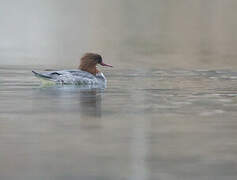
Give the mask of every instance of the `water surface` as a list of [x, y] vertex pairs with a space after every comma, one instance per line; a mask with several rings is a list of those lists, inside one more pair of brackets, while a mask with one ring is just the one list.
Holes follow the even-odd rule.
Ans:
[[30, 70], [35, 67], [24, 68], [16, 66], [4, 66], [0, 70], [0, 180], [66, 180], [76, 180], [80, 179], [87, 180], [97, 179], [106, 180], [177, 180], [233, 180], [237, 179], [237, 130], [237, 72], [226, 70], [196, 70], [174, 69], [170, 70], [158, 69], [115, 69], [106, 71], [105, 75], [108, 79], [108, 86], [106, 90], [93, 89], [89, 90], [70, 86], [53, 86], [41, 87], [38, 79], [33, 76]]

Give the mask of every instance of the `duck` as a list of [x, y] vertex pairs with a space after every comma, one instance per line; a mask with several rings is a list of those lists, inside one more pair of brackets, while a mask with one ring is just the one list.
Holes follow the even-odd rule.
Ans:
[[104, 87], [106, 86], [107, 81], [104, 75], [101, 71], [98, 70], [97, 65], [105, 66], [110, 67], [114, 67], [111, 65], [107, 64], [103, 62], [102, 56], [96, 53], [87, 53], [82, 56], [80, 60], [80, 64], [77, 69], [61, 70], [52, 70], [41, 72], [32, 71], [33, 74], [43, 82], [51, 83], [55, 84], [59, 84], [68, 85], [66, 84], [75, 85], [86, 85], [93, 86], [93, 87], [98, 85]]

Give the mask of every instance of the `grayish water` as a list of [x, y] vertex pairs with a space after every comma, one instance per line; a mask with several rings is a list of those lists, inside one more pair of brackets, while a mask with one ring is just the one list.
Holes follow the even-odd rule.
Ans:
[[[0, 0], [0, 160], [0, 180], [152, 180], [237, 180], [237, 50], [237, 22], [237, 0], [231, 0], [97, 0]], [[88, 90], [70, 86], [41, 87], [38, 80], [32, 75], [31, 70], [42, 70], [46, 68], [72, 69], [78, 67], [79, 57], [88, 50], [102, 54], [105, 62], [114, 65], [114, 69], [106, 69], [105, 75], [108, 79], [108, 88], [103, 91], [94, 89]]]
[[77, 67], [80, 56], [87, 51], [97, 52], [103, 55], [105, 61], [113, 65], [118, 68], [132, 68], [136, 67], [159, 68], [194, 68], [214, 69], [233, 68], [237, 66], [237, 35], [236, 37], [237, 25], [236, 21], [237, 15], [237, 0], [148, 0], [102, 0], [20, 0], [0, 0], [1, 5], [0, 8], [0, 65], [4, 64], [7, 65], [49, 65], [72, 68]]
[[29, 72], [33, 67], [24, 68], [15, 66], [4, 66], [0, 70], [0, 180], [76, 180], [80, 179], [87, 180], [97, 179], [106, 180], [149, 180], [237, 180], [237, 174], [237, 90], [237, 72], [225, 70], [210, 71], [206, 70], [185, 70], [175, 69], [171, 70], [153, 69], [115, 69], [104, 72], [108, 80], [108, 87], [105, 91], [95, 90], [82, 90], [78, 87], [66, 86], [58, 86], [40, 87], [39, 81]]

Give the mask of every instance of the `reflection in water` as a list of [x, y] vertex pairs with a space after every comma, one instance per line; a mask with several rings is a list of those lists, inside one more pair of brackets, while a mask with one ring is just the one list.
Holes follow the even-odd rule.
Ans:
[[87, 91], [80, 91], [79, 99], [80, 105], [79, 110], [82, 115], [87, 116], [101, 117], [101, 92], [100, 92], [97, 90], [89, 90]]
[[133, 128], [132, 135], [133, 139], [131, 143], [131, 150], [132, 172], [132, 176], [131, 180], [143, 180], [148, 179], [149, 175], [147, 168], [149, 168], [147, 166], [146, 159], [149, 152], [149, 145], [147, 141], [146, 136], [147, 130], [149, 127], [147, 126], [148, 124], [147, 120], [142, 118], [140, 120], [138, 117], [137, 124], [135, 124]]
[[132, 180], [157, 179], [172, 180], [178, 178], [184, 180], [211, 179], [220, 180], [226, 179], [235, 180], [237, 176], [236, 170], [237, 160], [236, 126], [237, 88], [237, 71], [179, 70], [164, 70], [160, 69], [138, 70], [120, 70], [114, 69], [112, 73], [107, 75], [109, 81], [108, 88], [104, 91], [83, 89], [73, 86], [67, 86], [39, 87], [39, 82], [28, 70], [8, 68], [0, 68], [1, 79], [0, 86], [0, 101], [0, 180], [19, 180], [63, 179], [74, 180], [109, 179], [118, 180], [125, 179]]
[[81, 89], [80, 87], [74, 86], [53, 86], [51, 87], [42, 88], [37, 91], [38, 95], [39, 96], [46, 99], [52, 99], [51, 103], [53, 103], [55, 107], [49, 107], [49, 109], [53, 109], [56, 108], [55, 110], [63, 111], [78, 112], [82, 118], [97, 117], [98, 119], [101, 115], [101, 98], [102, 90], [96, 89], [87, 89], [85, 88]]

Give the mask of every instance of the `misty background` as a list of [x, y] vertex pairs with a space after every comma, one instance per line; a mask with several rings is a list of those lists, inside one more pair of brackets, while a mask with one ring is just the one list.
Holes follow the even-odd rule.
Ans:
[[237, 63], [236, 59], [237, 31], [237, 0], [197, 0], [193, 1], [187, 0], [121, 0], [119, 1], [113, 0], [22, 0], [0, 0], [0, 65], [17, 65], [40, 66], [55, 67], [53, 66], [77, 68], [81, 55], [89, 51], [100, 53], [104, 58], [105, 62], [112, 64], [118, 68], [206, 68], [211, 69], [236, 68]]

